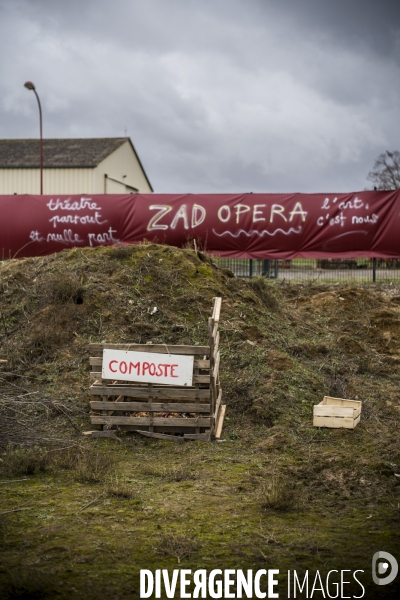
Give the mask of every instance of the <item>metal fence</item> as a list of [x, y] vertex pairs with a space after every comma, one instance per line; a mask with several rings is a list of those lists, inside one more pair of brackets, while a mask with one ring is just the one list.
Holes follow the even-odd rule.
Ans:
[[251, 277], [264, 276], [271, 279], [294, 281], [319, 281], [323, 282], [338, 281], [371, 282], [400, 280], [400, 258], [392, 259], [347, 258], [343, 259], [334, 258], [328, 259], [261, 260], [247, 259], [233, 259], [214, 257], [214, 261], [220, 268], [229, 268], [237, 277]]

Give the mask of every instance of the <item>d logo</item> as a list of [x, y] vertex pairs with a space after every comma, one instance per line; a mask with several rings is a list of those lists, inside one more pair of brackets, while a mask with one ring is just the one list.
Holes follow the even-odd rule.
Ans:
[[[375, 553], [372, 560], [372, 575], [374, 583], [378, 585], [385, 585], [391, 583], [396, 578], [398, 571], [398, 564], [395, 558], [389, 553], [382, 551], [378, 551], [380, 552]], [[391, 568], [390, 573], [385, 577], [380, 577], [377, 575], [383, 575], [387, 573], [389, 568], [389, 564]]]

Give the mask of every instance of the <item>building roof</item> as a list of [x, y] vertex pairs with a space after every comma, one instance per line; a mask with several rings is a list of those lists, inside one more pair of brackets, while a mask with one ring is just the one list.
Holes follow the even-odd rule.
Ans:
[[[97, 138], [75, 139], [43, 139], [44, 168], [94, 168], [127, 141], [131, 144], [133, 150], [140, 163], [140, 161], [128, 136], [123, 138]], [[40, 168], [39, 139], [10, 139], [8, 140], [0, 140], [0, 168]]]

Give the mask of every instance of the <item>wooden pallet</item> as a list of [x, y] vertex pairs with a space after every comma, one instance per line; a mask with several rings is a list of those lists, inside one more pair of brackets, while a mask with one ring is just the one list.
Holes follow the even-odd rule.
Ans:
[[[90, 376], [92, 383], [90, 389], [91, 423], [93, 427], [103, 431], [110, 430], [121, 430], [135, 431], [145, 436], [163, 439], [181, 439], [202, 440], [219, 439], [222, 429], [225, 411], [225, 407], [222, 403], [222, 393], [219, 374], [220, 358], [218, 329], [221, 306], [221, 298], [214, 298], [213, 312], [209, 320], [209, 345], [127, 344], [90, 343]], [[128, 350], [138, 352], [163, 353], [194, 356], [193, 383], [191, 387], [139, 383], [115, 380], [111, 381], [102, 379], [103, 349]]]

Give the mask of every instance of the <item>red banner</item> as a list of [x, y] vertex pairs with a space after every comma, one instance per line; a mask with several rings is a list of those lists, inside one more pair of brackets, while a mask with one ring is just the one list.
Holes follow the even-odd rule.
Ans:
[[400, 257], [400, 191], [365, 191], [346, 194], [192, 194], [182, 195], [156, 194], [73, 196], [32, 196], [24, 195], [0, 196], [0, 258], [39, 256], [59, 251], [65, 248], [138, 243], [145, 239], [180, 247], [195, 238], [200, 247], [216, 255], [235, 258], [278, 259], [329, 257]]

